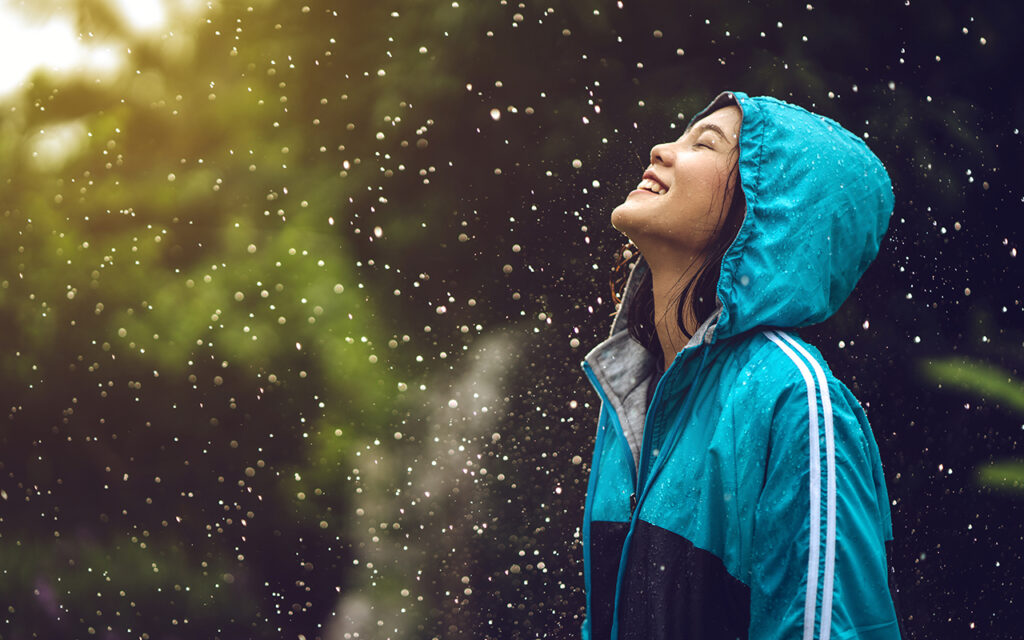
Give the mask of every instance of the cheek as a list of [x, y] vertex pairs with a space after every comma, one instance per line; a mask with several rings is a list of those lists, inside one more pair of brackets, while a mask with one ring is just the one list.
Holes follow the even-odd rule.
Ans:
[[710, 200], [715, 198], [720, 192], [724, 190], [724, 173], [715, 166], [705, 166], [695, 177], [704, 198]]
[[709, 158], [695, 158], [691, 157], [689, 162], [679, 162], [673, 177], [673, 188], [678, 187], [684, 196], [691, 198], [708, 198], [714, 186], [720, 172], [715, 161]]
[[665, 202], [666, 208], [670, 210], [672, 217], [694, 222], [704, 217], [712, 207], [717, 189], [715, 173], [706, 169], [701, 171], [695, 171], [676, 181]]
[[729, 171], [728, 163], [718, 162], [713, 164], [709, 163], [702, 166], [688, 177], [690, 191], [688, 195], [693, 201], [702, 203], [705, 215], [709, 213], [717, 215], [724, 204]]

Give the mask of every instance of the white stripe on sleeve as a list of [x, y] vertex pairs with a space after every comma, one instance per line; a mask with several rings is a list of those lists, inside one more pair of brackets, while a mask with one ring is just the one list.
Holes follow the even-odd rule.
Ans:
[[809, 528], [808, 570], [805, 602], [803, 639], [812, 640], [814, 629], [818, 579], [818, 570], [821, 533], [820, 529], [821, 493], [820, 481], [821, 477], [820, 453], [818, 439], [818, 418], [815, 386], [810, 371], [800, 358], [775, 332], [767, 331], [763, 334], [774, 342], [791, 360], [798, 368], [805, 382], [808, 398], [809, 430], [809, 495], [810, 499]]
[[832, 406], [826, 377], [820, 364], [806, 349], [785, 333], [778, 332], [810, 362], [815, 372], [822, 400], [824, 419], [826, 454], [826, 543], [824, 577], [822, 600], [822, 613], [820, 625], [820, 640], [829, 640], [834, 580], [836, 531], [836, 495], [835, 462]]

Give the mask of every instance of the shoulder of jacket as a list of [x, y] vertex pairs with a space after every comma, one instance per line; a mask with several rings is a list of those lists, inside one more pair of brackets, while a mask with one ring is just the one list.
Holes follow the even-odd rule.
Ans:
[[838, 390], [839, 384], [818, 350], [798, 337], [783, 330], [759, 330], [748, 336], [743, 347], [736, 382], [762, 397], [779, 397], [794, 392], [805, 393], [808, 384], [818, 387], [823, 380], [829, 388]]

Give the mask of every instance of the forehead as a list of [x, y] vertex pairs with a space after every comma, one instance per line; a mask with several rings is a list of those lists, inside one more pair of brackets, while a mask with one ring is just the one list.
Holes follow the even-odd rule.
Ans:
[[719, 128], [724, 132], [734, 138], [739, 136], [742, 117], [742, 113], [738, 106], [734, 105], [730, 105], [719, 109], [694, 122], [684, 133], [684, 135], [689, 133], [694, 130], [702, 130], [706, 128], [704, 125], [712, 124]]

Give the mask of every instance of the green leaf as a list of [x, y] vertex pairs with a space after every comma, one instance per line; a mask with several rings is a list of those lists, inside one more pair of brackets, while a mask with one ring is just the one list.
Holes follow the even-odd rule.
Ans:
[[962, 390], [981, 398], [1024, 413], [1024, 384], [1004, 369], [981, 361], [956, 358], [947, 358], [921, 362], [921, 371], [926, 378], [933, 382]]
[[1024, 493], [1024, 461], [1004, 460], [985, 466], [979, 466], [977, 470], [979, 483], [989, 487], [1010, 490]]

